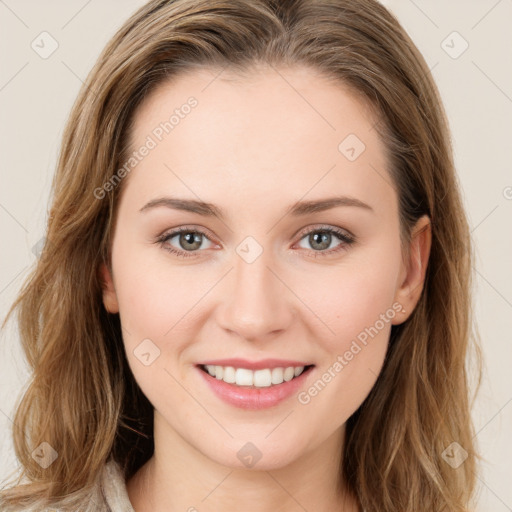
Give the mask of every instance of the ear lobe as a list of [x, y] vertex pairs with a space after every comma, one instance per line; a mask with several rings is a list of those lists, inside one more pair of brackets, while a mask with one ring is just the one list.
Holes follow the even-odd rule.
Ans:
[[411, 237], [408, 260], [403, 262], [400, 277], [400, 283], [395, 296], [395, 301], [401, 304], [404, 313], [407, 312], [406, 314], [397, 316], [393, 324], [398, 324], [402, 323], [410, 316], [417, 304], [421, 295], [423, 288], [430, 254], [432, 237], [430, 218], [424, 214], [417, 222], [412, 232]]
[[110, 313], [119, 313], [119, 308], [117, 298], [111, 273], [106, 264], [102, 263], [99, 268], [99, 276], [103, 293], [103, 303], [106, 310]]

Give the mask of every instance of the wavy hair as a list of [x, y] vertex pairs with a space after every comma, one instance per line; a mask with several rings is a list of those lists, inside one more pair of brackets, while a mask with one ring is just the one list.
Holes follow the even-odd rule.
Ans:
[[[0, 491], [1, 510], [60, 505], [85, 511], [85, 499], [108, 459], [115, 459], [129, 479], [153, 454], [153, 408], [134, 380], [125, 356], [119, 315], [107, 313], [102, 302], [102, 285], [98, 270], [102, 262], [110, 266], [111, 235], [123, 182], [99, 200], [94, 192], [112, 179], [128, 155], [130, 135], [138, 105], [159, 84], [187, 70], [205, 66], [249, 73], [255, 64], [310, 67], [353, 91], [377, 112], [380, 120], [376, 127], [389, 157], [389, 173], [398, 195], [401, 233], [406, 245], [414, 222], [424, 214], [431, 218], [432, 244], [424, 287], [416, 308], [405, 323], [392, 327], [385, 363], [372, 391], [348, 421], [340, 475], [366, 512], [466, 511], [473, 497], [478, 456], [471, 419], [471, 386], [468, 363], [471, 346], [476, 349], [478, 366], [474, 373], [480, 382], [481, 354], [473, 324], [471, 298], [473, 249], [453, 160], [449, 128], [439, 94], [424, 59], [395, 17], [376, 0], [152, 0], [133, 14], [107, 44], [83, 85], [67, 122], [52, 187], [52, 200], [44, 249], [7, 316], [16, 311], [22, 346], [31, 370], [31, 380], [16, 406], [13, 431], [15, 452], [22, 466], [17, 484]], [[54, 448], [59, 457], [45, 470], [30, 455], [44, 441]], [[443, 460], [442, 452], [455, 441], [468, 453], [466, 461], [456, 469]]]

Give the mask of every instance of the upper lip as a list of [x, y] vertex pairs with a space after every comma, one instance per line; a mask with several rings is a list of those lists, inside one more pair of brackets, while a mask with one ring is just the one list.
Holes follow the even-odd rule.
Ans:
[[242, 368], [256, 370], [270, 368], [268, 369], [278, 368], [310, 366], [313, 363], [302, 362], [304, 361], [277, 359], [265, 359], [257, 361], [251, 361], [241, 358], [232, 358], [228, 359], [222, 359], [202, 361], [198, 365], [230, 366], [237, 368]]

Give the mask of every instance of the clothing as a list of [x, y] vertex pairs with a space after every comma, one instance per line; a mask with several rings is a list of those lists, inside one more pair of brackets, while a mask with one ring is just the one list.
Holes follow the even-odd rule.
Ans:
[[40, 504], [34, 503], [33, 505], [20, 507], [16, 505], [6, 505], [0, 498], [0, 511], [5, 512], [68, 512], [72, 510], [83, 512], [136, 512], [130, 502], [127, 491], [125, 478], [121, 468], [112, 458], [103, 465], [102, 471], [97, 475], [96, 481], [87, 491], [81, 490], [67, 496], [64, 500], [54, 504], [50, 507], [44, 508]]
[[110, 460], [106, 464], [101, 480], [102, 493], [104, 497], [108, 512], [135, 512], [133, 507], [130, 503], [126, 487], [126, 483], [120, 467], [114, 460]]
[[[135, 512], [128, 496], [125, 479], [120, 466], [111, 458], [104, 466], [102, 472], [90, 494], [85, 501], [81, 501], [80, 511], [91, 512]], [[63, 512], [64, 509], [58, 508], [47, 508], [42, 512]], [[28, 509], [24, 508], [23, 512], [40, 512], [41, 508], [32, 508]], [[19, 509], [14, 509], [8, 508], [9, 512], [21, 512]], [[0, 510], [4, 510], [0, 505]]]
[[[80, 498], [79, 510], [86, 512], [135, 512], [129, 500], [125, 479], [120, 466], [111, 458], [103, 467], [103, 469], [96, 482], [86, 497], [82, 495]], [[70, 510], [69, 506], [63, 507], [57, 506], [57, 508], [48, 508], [42, 512], [62, 512]], [[34, 512], [37, 510], [31, 507], [30, 512]]]

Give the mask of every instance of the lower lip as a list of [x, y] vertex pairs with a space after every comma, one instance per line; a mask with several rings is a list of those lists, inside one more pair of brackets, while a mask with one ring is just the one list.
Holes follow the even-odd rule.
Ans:
[[212, 376], [197, 366], [197, 369], [215, 394], [220, 398], [227, 403], [243, 409], [259, 410], [269, 408], [275, 406], [295, 394], [304, 383], [314, 367], [311, 367], [298, 376], [291, 380], [278, 385], [273, 385], [269, 387], [257, 388], [242, 387], [227, 383]]

